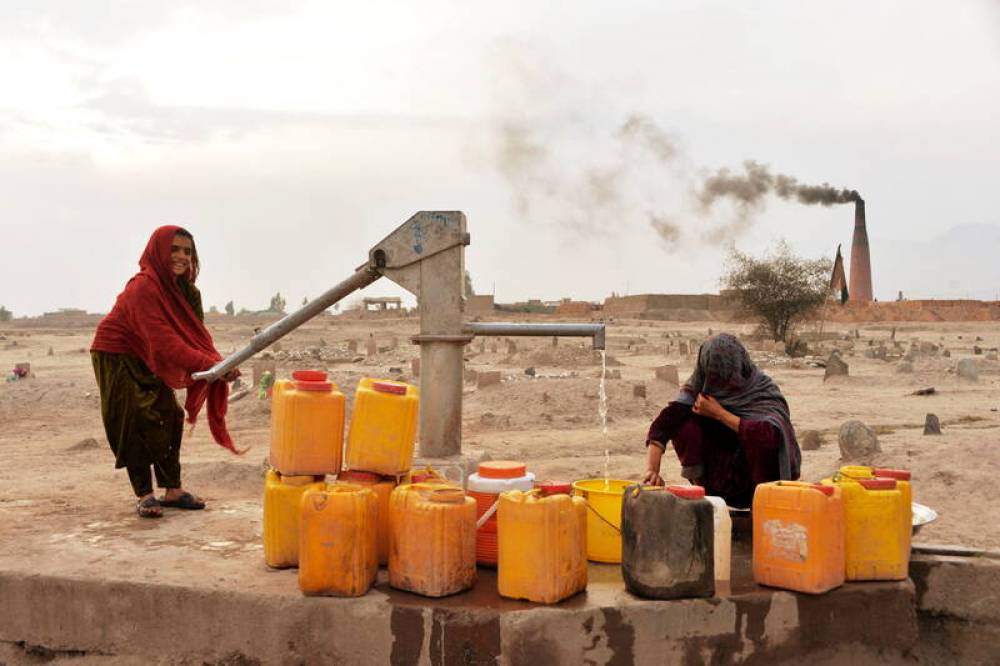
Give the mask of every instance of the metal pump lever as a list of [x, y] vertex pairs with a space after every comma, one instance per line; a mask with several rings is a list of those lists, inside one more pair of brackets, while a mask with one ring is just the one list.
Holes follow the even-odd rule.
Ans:
[[373, 270], [366, 264], [357, 269], [353, 275], [325, 292], [321, 296], [266, 328], [252, 338], [247, 346], [231, 355], [208, 370], [191, 374], [194, 380], [214, 381], [303, 324], [355, 291], [363, 288], [380, 278], [381, 274]]

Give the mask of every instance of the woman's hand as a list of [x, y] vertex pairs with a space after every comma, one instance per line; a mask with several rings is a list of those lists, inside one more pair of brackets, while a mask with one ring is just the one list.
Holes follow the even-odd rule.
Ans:
[[650, 469], [646, 471], [645, 475], [641, 481], [645, 485], [661, 486], [665, 485], [665, 481], [660, 475], [658, 471]]
[[728, 413], [714, 397], [701, 393], [699, 393], [692, 408], [693, 412], [702, 416], [719, 420], [723, 414]]
[[228, 383], [233, 381], [242, 375], [238, 368], [235, 368], [222, 375], [220, 379]]
[[740, 418], [728, 411], [712, 396], [699, 393], [693, 406], [692, 410], [695, 414], [720, 421], [731, 429], [738, 432], [740, 423]]
[[642, 483], [646, 485], [652, 485], [661, 486], [666, 484], [659, 473], [662, 455], [665, 445], [651, 440], [647, 440], [647, 469], [643, 477]]

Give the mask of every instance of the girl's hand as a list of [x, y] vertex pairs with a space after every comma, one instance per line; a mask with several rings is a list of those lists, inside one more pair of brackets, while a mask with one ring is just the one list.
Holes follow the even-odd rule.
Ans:
[[221, 376], [221, 379], [226, 382], [231, 382], [242, 375], [237, 367]]

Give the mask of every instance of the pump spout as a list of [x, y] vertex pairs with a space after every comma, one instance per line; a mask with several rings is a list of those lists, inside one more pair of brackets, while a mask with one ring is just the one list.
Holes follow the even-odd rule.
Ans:
[[463, 327], [464, 333], [476, 335], [513, 336], [532, 336], [589, 337], [593, 338], [593, 350], [605, 350], [605, 324], [549, 323], [518, 323], [496, 322], [466, 322]]

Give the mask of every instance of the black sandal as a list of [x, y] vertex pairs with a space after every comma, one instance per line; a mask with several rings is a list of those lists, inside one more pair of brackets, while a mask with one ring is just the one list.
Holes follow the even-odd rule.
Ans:
[[188, 492], [185, 492], [175, 500], [168, 500], [164, 499], [159, 502], [161, 506], [165, 507], [189, 510], [201, 510], [205, 508], [205, 502], [197, 498]]
[[136, 507], [138, 516], [142, 518], [161, 518], [163, 515], [161, 503], [156, 498], [151, 496], [138, 502]]

